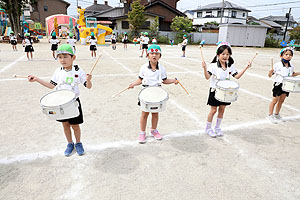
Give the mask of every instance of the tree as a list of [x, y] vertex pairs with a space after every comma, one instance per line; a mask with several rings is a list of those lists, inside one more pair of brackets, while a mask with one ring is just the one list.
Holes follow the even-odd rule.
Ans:
[[140, 4], [140, 0], [135, 0], [131, 5], [132, 10], [128, 12], [128, 17], [130, 25], [130, 29], [133, 30], [136, 36], [138, 31], [145, 22], [146, 20], [144, 8], [144, 6]]
[[295, 28], [294, 28], [291, 30], [289, 36], [290, 34], [290, 39], [292, 40], [296, 40], [294, 41], [298, 44], [300, 44], [300, 27], [299, 26]]
[[171, 29], [176, 32], [177, 32], [175, 39], [175, 43], [177, 43], [182, 42], [182, 38], [184, 34], [191, 32], [193, 29], [193, 27], [192, 20], [188, 18], [176, 16], [177, 17], [173, 18], [171, 25]]
[[36, 2], [36, 0], [0, 0], [0, 7], [4, 9], [7, 13], [12, 27], [12, 30], [17, 33], [21, 33], [20, 18], [21, 14], [22, 16], [22, 11], [26, 4], [32, 4]]
[[193, 29], [193, 25], [192, 20], [186, 17], [182, 17], [176, 16], [177, 17], [173, 18], [172, 22], [171, 27], [172, 30], [178, 32], [186, 32], [188, 33], [192, 31]]
[[151, 36], [158, 37], [159, 29], [159, 17], [157, 17], [159, 16], [155, 17], [155, 21], [150, 25], [150, 32]]

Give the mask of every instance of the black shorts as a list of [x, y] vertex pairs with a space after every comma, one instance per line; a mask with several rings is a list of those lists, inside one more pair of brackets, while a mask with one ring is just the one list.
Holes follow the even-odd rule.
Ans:
[[182, 51], [185, 51], [186, 47], [187, 46], [182, 46]]
[[81, 105], [79, 98], [75, 99], [77, 100], [79, 104], [78, 109], [80, 114], [79, 115], [79, 116], [73, 118], [61, 120], [56, 120], [59, 122], [70, 122], [68, 123], [74, 125], [78, 124], [82, 124], [83, 122], [83, 115]]
[[116, 44], [116, 40], [112, 40], [111, 42], [112, 44]]
[[222, 102], [216, 99], [215, 96], [215, 89], [211, 88], [210, 87], [208, 101], [207, 100], [207, 105], [214, 106], [226, 105], [230, 105], [231, 103], [226, 102]]
[[56, 51], [58, 48], [58, 44], [52, 44], [51, 46], [51, 50], [54, 51]]
[[142, 49], [148, 49], [148, 44], [142, 44]]
[[13, 40], [11, 40], [11, 45], [17, 45], [17, 41]]
[[25, 46], [25, 52], [34, 52], [33, 46], [32, 45], [29, 45]]
[[97, 50], [96, 45], [90, 45], [90, 51], [96, 51]]
[[123, 40], [123, 43], [126, 44], [128, 43], [128, 40]]
[[280, 84], [276, 86], [277, 83], [274, 83], [273, 86], [274, 86], [272, 90], [273, 92], [273, 97], [276, 97], [281, 95], [282, 94], [286, 94], [287, 98], [289, 96], [289, 92], [286, 92], [282, 90], [282, 85], [284, 84], [280, 83]]

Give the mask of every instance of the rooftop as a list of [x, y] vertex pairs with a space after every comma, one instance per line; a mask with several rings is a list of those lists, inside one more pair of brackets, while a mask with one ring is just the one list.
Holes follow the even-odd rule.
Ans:
[[[215, 3], [206, 5], [198, 8], [199, 9], [191, 10], [193, 11], [210, 10], [217, 10], [222, 9], [223, 4], [222, 3], [222, 2], [218, 3]], [[235, 4], [228, 1], [225, 1], [224, 4], [224, 9], [230, 9], [241, 10], [251, 12], [251, 10], [249, 10], [241, 6]]]

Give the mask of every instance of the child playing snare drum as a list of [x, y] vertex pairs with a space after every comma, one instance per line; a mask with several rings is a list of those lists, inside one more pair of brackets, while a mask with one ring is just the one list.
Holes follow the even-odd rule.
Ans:
[[[215, 98], [216, 82], [219, 80], [225, 80], [230, 78], [230, 75], [238, 79], [240, 78], [251, 65], [253, 63], [249, 62], [248, 64], [242, 71], [238, 73], [234, 66], [234, 61], [231, 56], [232, 52], [230, 44], [226, 42], [218, 44], [216, 55], [217, 54], [207, 69], [206, 64], [203, 60], [202, 65], [204, 71], [204, 75], [207, 80], [210, 79], [210, 87], [208, 100], [207, 104], [211, 106], [211, 109], [209, 113], [207, 118], [206, 133], [212, 137], [223, 136], [220, 126], [224, 113], [226, 106], [232, 103], [221, 102]], [[217, 120], [215, 128], [215, 132], [211, 127], [214, 115], [218, 110]]]
[[46, 87], [51, 89], [56, 88], [57, 90], [64, 89], [73, 91], [76, 95], [77, 100], [79, 104], [79, 116], [70, 119], [58, 120], [56, 121], [62, 122], [63, 127], [66, 139], [67, 139], [68, 143], [67, 147], [64, 153], [66, 156], [70, 156], [74, 148], [74, 144], [72, 138], [71, 127], [73, 129], [76, 141], [75, 147], [78, 155], [84, 155], [84, 150], [81, 141], [81, 131], [80, 126], [83, 122], [83, 117], [80, 100], [79, 99], [79, 84], [83, 84], [86, 87], [90, 89], [92, 86], [91, 80], [92, 76], [86, 73], [76, 65], [72, 65], [76, 57], [74, 53], [74, 50], [71, 45], [67, 44], [63, 44], [58, 48], [57, 53], [58, 58], [62, 67], [57, 68], [52, 77], [50, 82], [47, 82], [35, 76], [31, 75], [28, 76], [28, 80], [31, 82], [37, 82]]
[[[160, 46], [156, 45], [152, 45], [148, 48], [147, 53], [147, 58], [148, 56], [149, 63], [145, 64], [140, 68], [139, 77], [137, 80], [129, 85], [129, 88], [134, 88], [134, 87], [143, 83], [143, 87], [152, 86], [160, 86], [161, 82], [164, 84], [178, 84], [178, 80], [176, 79], [168, 79], [167, 76], [165, 68], [161, 65], [158, 62], [161, 56], [161, 50]], [[147, 123], [147, 119], [149, 114], [149, 112], [144, 112], [143, 110], [141, 115], [140, 122], [140, 126], [141, 132], [139, 133], [139, 137], [138, 139], [139, 143], [145, 143], [146, 141], [146, 133], [145, 131]], [[157, 129], [158, 121], [158, 113], [152, 113], [152, 121], [151, 136], [152, 136], [157, 140], [161, 140], [162, 136], [160, 134]], [[138, 104], [140, 105], [140, 101]]]
[[[269, 106], [269, 114], [267, 117], [272, 123], [276, 124], [281, 121], [286, 121], [284, 120], [283, 120], [279, 113], [280, 111], [285, 98], [289, 96], [289, 92], [283, 91], [282, 88], [282, 82], [284, 77], [292, 76], [296, 76], [300, 75], [300, 72], [294, 72], [294, 68], [292, 64], [290, 62], [293, 56], [294, 52], [293, 48], [291, 47], [287, 47], [283, 49], [282, 49], [280, 53], [281, 62], [276, 63], [273, 65], [268, 74], [269, 78], [270, 77], [274, 74], [276, 75], [275, 80], [273, 86], [273, 98]], [[273, 115], [274, 108], [276, 104], [276, 107], [275, 112]]]

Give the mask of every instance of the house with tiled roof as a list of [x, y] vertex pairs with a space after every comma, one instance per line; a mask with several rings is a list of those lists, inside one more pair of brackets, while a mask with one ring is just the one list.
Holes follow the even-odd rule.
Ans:
[[[209, 4], [204, 6], [200, 6], [196, 9], [192, 10], [194, 12], [193, 25], [196, 26], [202, 26], [206, 23], [211, 22], [216, 22], [220, 24], [224, 23], [241, 24], [246, 24], [248, 15], [248, 13], [252, 11], [240, 6], [235, 4], [228, 1], [224, 1], [224, 6], [222, 2], [218, 3]], [[222, 15], [222, 11], [223, 9], [223, 13]]]

